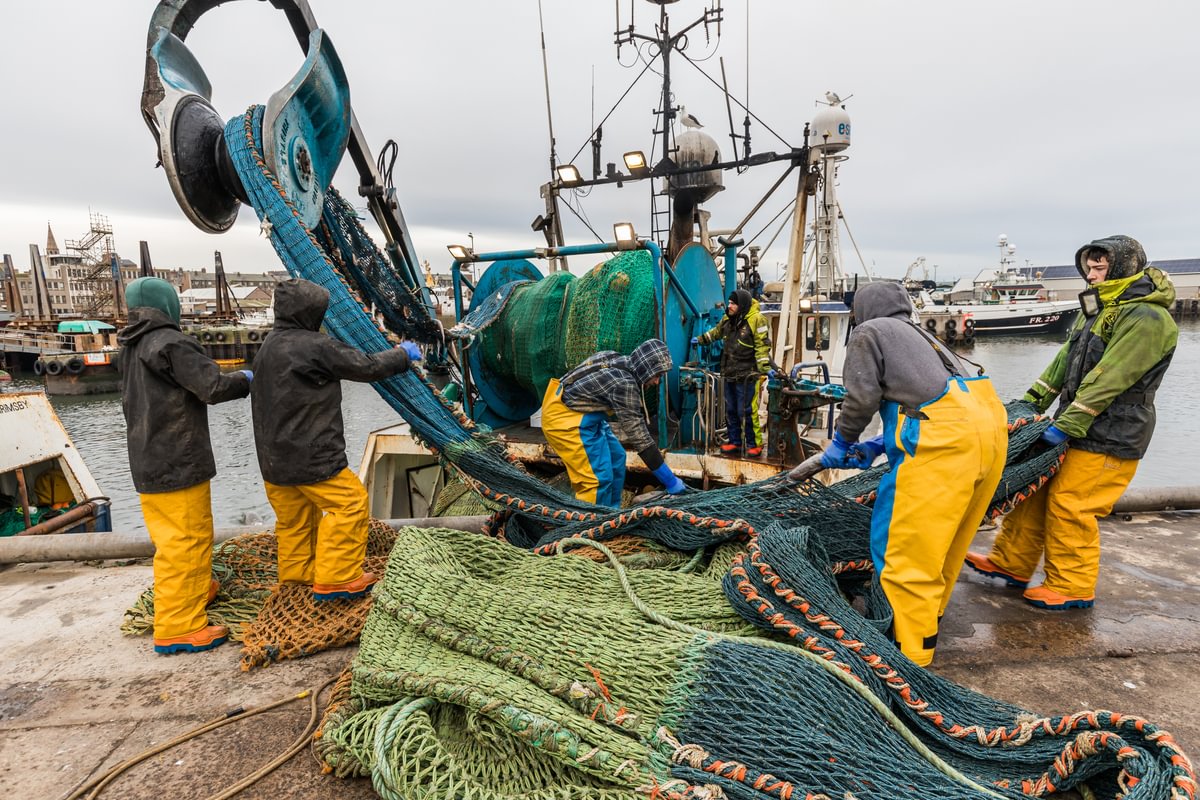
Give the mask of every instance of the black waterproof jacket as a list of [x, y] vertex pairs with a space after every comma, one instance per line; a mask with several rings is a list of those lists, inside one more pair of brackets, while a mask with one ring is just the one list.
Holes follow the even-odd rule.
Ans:
[[313, 282], [293, 279], [277, 285], [274, 297], [275, 323], [253, 362], [252, 414], [257, 453], [263, 479], [273, 484], [287, 486], [311, 484], [330, 479], [347, 466], [342, 411], [341, 379], [370, 383], [407, 370], [410, 359], [402, 348], [369, 355], [319, 332], [329, 299], [328, 292]]
[[134, 485], [139, 493], [160, 493], [189, 488], [210, 479], [217, 473], [210, 442], [206, 406], [247, 396], [250, 382], [239, 372], [222, 374], [217, 364], [206, 355], [198, 342], [183, 333], [167, 314], [155, 308], [141, 307], [129, 311], [129, 323], [117, 336], [122, 348], [118, 361], [121, 378], [123, 412], [126, 420], [129, 463]]

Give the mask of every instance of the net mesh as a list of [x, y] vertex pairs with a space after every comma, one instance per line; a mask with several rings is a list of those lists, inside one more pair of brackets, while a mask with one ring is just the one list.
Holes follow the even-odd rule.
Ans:
[[627, 355], [640, 343], [654, 337], [656, 323], [653, 264], [649, 253], [641, 250], [621, 253], [593, 267], [580, 278], [566, 272], [556, 272], [539, 281], [509, 285], [485, 302], [486, 314], [470, 320], [463, 328], [479, 334], [477, 343], [484, 367], [493, 379], [513, 381], [540, 399], [551, 379], [560, 376], [596, 352], [610, 349]]
[[[248, 669], [284, 659], [301, 657], [356, 642], [370, 607], [370, 596], [357, 600], [313, 601], [311, 585], [279, 585], [277, 577], [277, 542], [273, 532], [268, 531], [233, 538], [214, 547], [212, 570], [221, 585], [217, 597], [206, 609], [209, 623], [227, 625], [232, 640], [242, 642], [242, 669]], [[364, 570], [382, 574], [397, 533], [392, 528], [376, 519], [369, 523]], [[144, 635], [152, 632], [154, 619], [154, 591], [150, 586], [126, 612], [121, 631], [127, 635]]]
[[[473, 491], [500, 509], [487, 536], [450, 531], [404, 531], [393, 549], [350, 671], [324, 721], [316, 749], [336, 774], [369, 775], [381, 797], [535, 797], [789, 798], [1038, 796], [1082, 785], [1099, 798], [1194, 797], [1195, 773], [1170, 736], [1138, 717], [1099, 711], [1044, 718], [944, 681], [909, 663], [885, 637], [888, 611], [868, 560], [869, 485], [841, 491], [774, 478], [609, 513], [578, 501], [517, 467], [497, 442], [444, 402], [415, 369], [375, 386]], [[290, 273], [321, 283], [332, 292], [326, 326], [334, 336], [369, 352], [389, 347], [403, 321], [377, 323], [368, 313], [369, 281], [301, 228], [261, 157], [261, 107], [228, 125], [225, 139], [255, 210], [274, 227], [271, 239]], [[1031, 445], [1016, 458], [1003, 501], [1014, 501], [1056, 466], [1063, 449], [1041, 451]], [[560, 330], [569, 288], [556, 308], [551, 296], [530, 304], [528, 325], [539, 331]], [[1015, 438], [1034, 437], [1046, 422], [1021, 412]], [[598, 550], [605, 558], [558, 556], [586, 547]], [[607, 542], [618, 541], [621, 557], [604, 552]], [[516, 289], [503, 313], [515, 313]], [[346, 214], [330, 200], [326, 214]], [[849, 604], [860, 595], [866, 614]], [[344, 215], [337, 227], [358, 224]]]

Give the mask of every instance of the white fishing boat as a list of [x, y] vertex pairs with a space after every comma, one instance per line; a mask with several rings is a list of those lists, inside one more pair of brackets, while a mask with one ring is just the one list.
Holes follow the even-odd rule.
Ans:
[[10, 392], [0, 395], [0, 472], [0, 536], [111, 530], [109, 498], [105, 496], [60, 422], [46, 395], [41, 392]]
[[997, 240], [1001, 255], [999, 268], [983, 270], [973, 278], [959, 280], [944, 297], [944, 303], [936, 303], [927, 286], [908, 282], [921, 323], [947, 341], [970, 340], [975, 336], [988, 335], [1049, 334], [1064, 332], [1074, 320], [1079, 308], [1076, 298], [1059, 299], [1056, 292], [1047, 289], [1037, 276], [1032, 277], [1016, 270], [1012, 257], [1017, 249], [1002, 233]]

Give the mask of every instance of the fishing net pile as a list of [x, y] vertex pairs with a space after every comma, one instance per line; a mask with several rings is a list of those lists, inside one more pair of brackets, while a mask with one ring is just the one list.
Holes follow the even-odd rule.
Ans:
[[[277, 542], [273, 531], [264, 531], [227, 540], [214, 548], [212, 562], [213, 575], [221, 583], [218, 595], [206, 609], [209, 623], [228, 626], [230, 638], [242, 643], [242, 669], [248, 669], [284, 659], [301, 657], [356, 642], [370, 609], [371, 597], [314, 603], [310, 585], [280, 585], [277, 576]], [[371, 520], [363, 569], [382, 574], [397, 533], [379, 520]], [[150, 586], [125, 613], [121, 631], [127, 635], [145, 635], [152, 632], [154, 620], [154, 592]]]
[[[1039, 795], [1087, 784], [1096, 797], [1157, 798], [1186, 797], [1192, 772], [1170, 738], [1142, 719], [1102, 711], [1046, 718], [964, 689], [910, 664], [889, 642], [878, 621], [853, 609], [843, 581], [819, 534], [806, 526], [754, 528], [739, 523], [723, 529], [735, 538], [689, 570], [537, 555], [473, 533], [410, 529], [399, 536], [347, 680], [340, 686], [315, 745], [320, 756], [338, 776], [367, 775], [384, 798], [638, 797], [685, 798], [961, 798]], [[596, 544], [564, 541], [564, 551]]]
[[[349, 674], [339, 685], [316, 745], [324, 761], [339, 775], [369, 775], [381, 797], [493, 798], [514, 797], [811, 798], [938, 798], [1039, 796], [1078, 787], [1103, 798], [1194, 797], [1195, 781], [1190, 764], [1168, 735], [1136, 717], [1101, 711], [1046, 718], [959, 687], [913, 665], [888, 640], [889, 612], [868, 557], [869, 506], [880, 473], [865, 472], [846, 487], [790, 486], [782, 477], [615, 511], [603, 511], [524, 472], [497, 441], [446, 402], [415, 369], [375, 386], [458, 478], [498, 512], [487, 535], [408, 529], [397, 539]], [[350, 207], [331, 191], [320, 228], [311, 235], [301, 227], [261, 158], [261, 107], [229, 122], [225, 140], [248, 195], [289, 273], [324, 285], [332, 296], [325, 327], [336, 337], [366, 351], [381, 351], [405, 336], [431, 341], [406, 294], [405, 282], [362, 232]], [[1010, 407], [1010, 467], [991, 507], [996, 514], [1037, 487], [1057, 466], [1062, 452], [1031, 447], [1047, 422], [1015, 404]], [[367, 310], [389, 300], [394, 306], [380, 325]], [[544, 298], [535, 314], [561, 321]]]

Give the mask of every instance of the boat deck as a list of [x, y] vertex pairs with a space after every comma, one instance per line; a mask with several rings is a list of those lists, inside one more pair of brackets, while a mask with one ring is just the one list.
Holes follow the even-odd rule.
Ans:
[[[207, 654], [155, 657], [148, 638], [124, 638], [119, 632], [122, 614], [152, 578], [148, 560], [83, 564], [61, 562], [0, 568], [0, 645], [5, 667], [0, 684], [0, 786], [8, 796], [59, 797], [108, 767], [240, 706], [250, 708], [283, 698], [336, 676], [352, 656], [351, 650], [334, 651], [245, 673], [238, 670], [239, 647], [227, 645]], [[1102, 525], [1104, 554], [1101, 581], [1095, 609], [1063, 613], [1036, 610], [1023, 602], [1018, 591], [963, 571], [946, 617], [933, 670], [967, 686], [1046, 714], [1064, 714], [1086, 709], [1112, 709], [1141, 716], [1172, 733], [1193, 759], [1200, 753], [1200, 683], [1195, 676], [1200, 647], [1200, 513], [1180, 512], [1108, 518]], [[308, 723], [307, 701], [297, 701], [206, 735], [139, 765], [101, 796], [145, 800], [169, 796], [204, 797], [236, 782], [282, 752]], [[344, 781], [324, 775], [306, 750], [239, 798], [328, 798], [374, 798], [369, 780]], [[981, 530], [976, 545], [985, 549], [995, 531]]]

